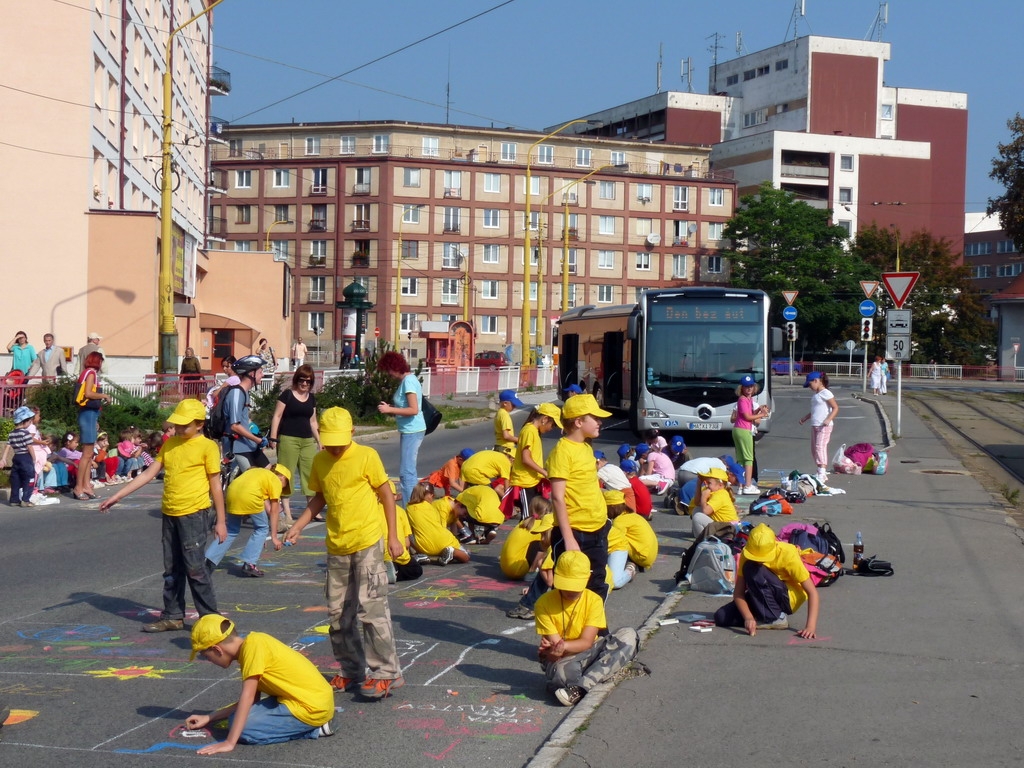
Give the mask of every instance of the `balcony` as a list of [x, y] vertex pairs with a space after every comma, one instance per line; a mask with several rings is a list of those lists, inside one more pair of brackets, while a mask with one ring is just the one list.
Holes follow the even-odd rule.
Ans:
[[327, 195], [328, 189], [327, 185], [323, 184], [315, 184], [310, 186], [310, 196], [323, 196]]
[[216, 217], [212, 216], [208, 218], [208, 234], [216, 236], [223, 236], [227, 234], [227, 223], [225, 217]]
[[318, 218], [310, 220], [308, 227], [309, 227], [309, 232], [327, 232], [327, 224], [326, 219], [320, 219]]
[[688, 201], [673, 201], [673, 211], [688, 212], [689, 208]]
[[326, 260], [327, 262], [326, 256], [320, 255], [311, 255], [309, 257], [307, 266], [310, 268], [325, 268], [327, 265]]
[[688, 239], [679, 237], [674, 237], [672, 245], [675, 247], [688, 247], [689, 243]]
[[462, 191], [461, 188], [455, 187], [453, 188], [444, 188], [443, 194], [444, 198], [453, 199], [461, 199], [462, 195]]
[[354, 268], [368, 268], [370, 265], [370, 258], [368, 253], [357, 252], [352, 254], [351, 265]]
[[354, 232], [370, 232], [370, 221], [363, 219], [357, 219], [353, 220], [351, 230]]
[[208, 85], [211, 95], [228, 95], [231, 91], [231, 77], [230, 73], [219, 67], [211, 66], [208, 81]]
[[562, 229], [562, 238], [567, 239], [571, 241], [575, 241], [579, 239], [578, 234], [578, 228], [574, 227], [570, 227], [567, 229]]
[[361, 196], [369, 195], [371, 191], [371, 185], [368, 183], [358, 183], [353, 185], [351, 194]]

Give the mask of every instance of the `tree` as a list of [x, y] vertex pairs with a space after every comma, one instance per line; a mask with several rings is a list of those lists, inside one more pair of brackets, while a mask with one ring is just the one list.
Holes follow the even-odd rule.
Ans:
[[997, 214], [1002, 228], [1014, 242], [1018, 251], [1024, 250], [1024, 118], [1018, 113], [1006, 123], [1012, 137], [1008, 143], [998, 145], [999, 157], [993, 159], [990, 177], [1003, 185], [1005, 189], [1004, 195], [988, 200], [987, 214]]
[[[920, 277], [904, 307], [913, 310], [913, 361], [923, 363], [933, 359], [948, 364], [983, 365], [995, 354], [996, 328], [985, 316], [983, 303], [979, 293], [972, 285], [969, 268], [961, 264], [945, 239], [937, 241], [926, 231], [919, 231], [902, 240], [897, 232], [872, 226], [858, 232], [852, 252], [870, 266], [874, 279], [884, 272], [896, 271], [896, 250], [899, 237], [899, 271], [918, 271]], [[875, 323], [875, 337], [884, 337], [884, 304], [880, 301], [881, 313]]]
[[847, 336], [857, 323], [859, 302], [863, 295], [858, 281], [872, 278], [867, 266], [844, 248], [846, 229], [830, 223], [831, 211], [809, 206], [787, 191], [775, 189], [770, 182], [764, 182], [756, 195], [742, 196], [739, 211], [726, 226], [724, 235], [740, 248], [725, 253], [732, 261], [733, 283], [738, 286], [761, 289], [769, 294], [778, 314], [772, 322], [782, 324], [781, 310], [785, 306], [782, 290], [800, 291], [795, 304], [799, 312], [800, 336], [807, 349], [828, 350]]

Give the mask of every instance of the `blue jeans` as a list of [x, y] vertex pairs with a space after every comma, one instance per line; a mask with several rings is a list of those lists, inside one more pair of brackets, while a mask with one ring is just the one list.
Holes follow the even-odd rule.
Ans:
[[142, 462], [141, 458], [135, 457], [127, 457], [119, 456], [117, 474], [120, 476], [127, 476], [133, 471], [138, 471], [142, 469]]
[[[284, 704], [279, 703], [275, 697], [265, 696], [251, 708], [239, 739], [241, 743], [249, 745], [259, 745], [284, 742], [299, 739], [315, 739], [319, 737], [319, 726], [312, 726], [295, 718]], [[229, 721], [235, 720], [233, 714]]]
[[33, 484], [35, 477], [34, 464], [31, 457], [28, 453], [16, 453], [13, 457], [9, 479], [10, 491], [9, 502], [13, 505], [22, 502], [29, 502], [33, 491]]
[[533, 609], [539, 597], [546, 593], [549, 588], [541, 573], [537, 573], [527, 592], [520, 600], [519, 604], [531, 610]]
[[408, 505], [411, 494], [419, 480], [419, 476], [417, 472], [418, 451], [427, 432], [421, 431], [413, 433], [404, 433], [400, 435], [400, 464], [399, 473], [400, 489], [402, 493], [402, 506]]
[[159, 619], [184, 620], [186, 585], [191, 589], [194, 605], [200, 616], [210, 613], [218, 613], [210, 571], [206, 564], [205, 551], [207, 539], [212, 525], [214, 513], [210, 508], [181, 516], [162, 515], [162, 542], [164, 566], [163, 609]]
[[612, 576], [613, 589], [618, 589], [626, 585], [630, 580], [626, 567], [628, 560], [628, 550], [619, 550], [617, 551], [608, 553], [607, 565], [611, 568]]
[[253, 531], [239, 557], [245, 563], [256, 565], [264, 548], [266, 539], [269, 534], [269, 521], [267, 513], [264, 511], [253, 515], [242, 515], [230, 514], [226, 515], [227, 537], [223, 543], [217, 542], [215, 537], [205, 551], [205, 557], [215, 565], [219, 564], [221, 560], [239, 533], [244, 519], [248, 517], [253, 525]]

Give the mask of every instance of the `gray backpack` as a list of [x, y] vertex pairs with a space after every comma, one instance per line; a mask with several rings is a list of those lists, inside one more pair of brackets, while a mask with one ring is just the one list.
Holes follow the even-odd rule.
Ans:
[[714, 537], [710, 537], [697, 546], [687, 572], [690, 589], [718, 596], [731, 596], [734, 592], [736, 563], [731, 547], [720, 539]]

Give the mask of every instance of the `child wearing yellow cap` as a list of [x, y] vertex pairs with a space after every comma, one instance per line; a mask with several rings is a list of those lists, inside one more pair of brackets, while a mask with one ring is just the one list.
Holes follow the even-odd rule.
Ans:
[[513, 488], [513, 493], [520, 510], [520, 518], [525, 519], [529, 516], [531, 500], [541, 494], [542, 481], [547, 480], [547, 473], [545, 469], [541, 436], [555, 428], [561, 429], [560, 409], [553, 403], [541, 403], [533, 409], [521, 429], [511, 470], [510, 483]]
[[195, 624], [191, 631], [192, 661], [197, 655], [225, 670], [237, 660], [242, 678], [242, 690], [237, 702], [206, 715], [192, 714], [186, 720], [186, 728], [201, 729], [226, 717], [231, 718], [226, 740], [202, 747], [197, 754], [206, 755], [231, 752], [237, 744], [257, 745], [332, 736], [334, 732], [331, 722], [334, 712], [333, 690], [316, 668], [306, 657], [270, 635], [252, 631], [243, 638], [238, 634], [232, 621], [219, 614], [205, 614]]
[[715, 467], [711, 467], [698, 475], [698, 491], [691, 500], [688, 509], [691, 516], [691, 528], [694, 538], [698, 537], [711, 522], [738, 522], [739, 518], [731, 491], [728, 486], [728, 475], [725, 470]]
[[[606, 680], [632, 660], [638, 650], [638, 635], [634, 628], [626, 627], [601, 637], [597, 634], [607, 627], [603, 601], [590, 587], [592, 565], [587, 556], [578, 550], [568, 550], [559, 555], [554, 568], [553, 589], [540, 597], [534, 607], [536, 631], [541, 638], [538, 650], [538, 657], [548, 682], [548, 688], [563, 706], [574, 706], [594, 686]], [[571, 401], [587, 395], [576, 395]]]
[[143, 626], [142, 631], [152, 633], [184, 629], [185, 589], [189, 587], [199, 616], [217, 612], [211, 571], [202, 546], [194, 546], [195, 541], [205, 543], [212, 527], [217, 542], [224, 542], [227, 537], [223, 491], [220, 479], [221, 456], [219, 445], [202, 434], [206, 418], [206, 407], [197, 399], [185, 399], [178, 404], [168, 420], [174, 427], [174, 435], [165, 441], [153, 463], [101, 504], [100, 511], [105, 513], [119, 501], [143, 487], [164, 471], [162, 506], [163, 582], [163, 609], [158, 620]]

